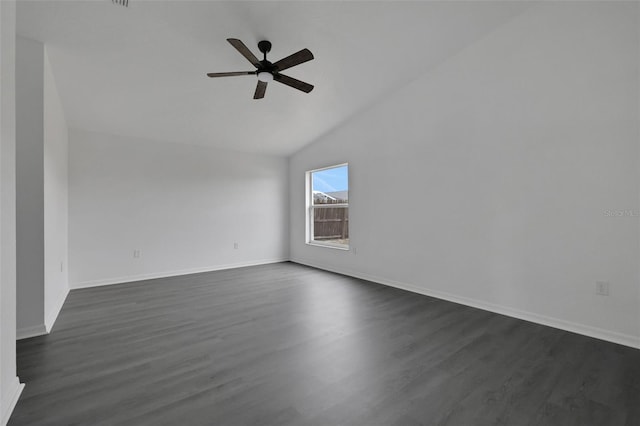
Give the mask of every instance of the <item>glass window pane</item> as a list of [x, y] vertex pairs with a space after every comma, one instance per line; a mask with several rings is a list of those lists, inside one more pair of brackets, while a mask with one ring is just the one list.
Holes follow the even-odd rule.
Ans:
[[311, 173], [313, 201], [313, 205], [332, 204], [348, 203], [348, 165], [345, 165], [317, 171]]
[[319, 207], [313, 209], [313, 240], [320, 242], [347, 245], [349, 244], [348, 207]]

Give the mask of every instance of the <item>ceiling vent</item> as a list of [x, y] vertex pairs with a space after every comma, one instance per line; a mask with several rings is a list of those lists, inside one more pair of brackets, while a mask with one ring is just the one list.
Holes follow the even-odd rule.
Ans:
[[130, 0], [112, 0], [112, 3], [126, 7], [128, 7], [128, 1]]

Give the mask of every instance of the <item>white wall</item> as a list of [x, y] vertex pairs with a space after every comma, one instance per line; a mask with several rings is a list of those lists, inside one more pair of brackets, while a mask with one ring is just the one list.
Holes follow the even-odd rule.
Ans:
[[[639, 286], [639, 163], [638, 99], [639, 87], [638, 3], [540, 3], [394, 94], [290, 158], [291, 241], [290, 248], [292, 260], [369, 279], [626, 344], [640, 347]], [[305, 245], [304, 171], [345, 162], [350, 162], [350, 237], [355, 251], [342, 251]], [[610, 281], [611, 296], [595, 296], [595, 281]], [[615, 218], [616, 209], [632, 211]]]
[[[246, 154], [203, 147], [126, 138], [71, 129], [69, 148], [69, 278], [72, 288], [275, 261], [288, 260], [288, 161], [283, 158]], [[140, 250], [140, 258], [133, 258], [134, 250]]]
[[0, 425], [6, 424], [23, 387], [19, 382], [16, 373], [16, 215], [15, 190], [16, 179], [15, 172], [15, 115], [15, 1], [3, 0], [0, 4], [0, 175], [1, 179], [0, 190]]
[[36, 335], [44, 333], [44, 211], [43, 170], [43, 117], [44, 113], [43, 100], [44, 46], [40, 43], [17, 36], [16, 41], [16, 192], [17, 218], [17, 323], [20, 336]]
[[50, 331], [69, 291], [68, 282], [68, 138], [67, 125], [52, 69], [45, 48], [44, 63], [44, 134], [43, 157], [44, 197], [44, 315], [46, 330]]

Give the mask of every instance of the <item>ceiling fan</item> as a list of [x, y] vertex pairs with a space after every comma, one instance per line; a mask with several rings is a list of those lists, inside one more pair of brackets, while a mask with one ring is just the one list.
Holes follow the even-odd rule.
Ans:
[[313, 54], [306, 48], [299, 51], [276, 62], [272, 63], [267, 60], [267, 54], [271, 49], [272, 45], [269, 41], [263, 40], [258, 43], [258, 47], [264, 56], [263, 60], [259, 60], [248, 48], [241, 40], [230, 38], [226, 40], [243, 55], [247, 60], [253, 64], [256, 69], [255, 71], [226, 72], [216, 73], [207, 73], [207, 77], [221, 77], [257, 74], [258, 82], [254, 95], [254, 99], [260, 99], [264, 98], [268, 82], [275, 81], [302, 91], [308, 94], [315, 86], [282, 74], [281, 71], [314, 59]]

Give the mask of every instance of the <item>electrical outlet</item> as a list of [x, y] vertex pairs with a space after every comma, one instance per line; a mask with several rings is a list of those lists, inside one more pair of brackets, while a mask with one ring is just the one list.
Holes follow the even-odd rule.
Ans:
[[139, 249], [134, 249], [133, 252], [133, 257], [136, 258], [140, 258], [141, 252]]
[[605, 296], [609, 296], [610, 294], [610, 283], [607, 281], [596, 281], [596, 295]]
[[239, 244], [236, 242], [234, 242], [234, 249], [239, 249]]

